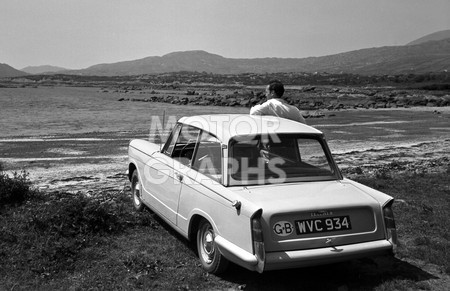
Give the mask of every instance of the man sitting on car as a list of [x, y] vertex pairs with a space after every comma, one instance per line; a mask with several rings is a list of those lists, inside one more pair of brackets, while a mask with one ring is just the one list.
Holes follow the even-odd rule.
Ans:
[[306, 124], [305, 120], [300, 111], [297, 107], [287, 104], [285, 100], [282, 97], [285, 90], [283, 85], [279, 80], [271, 81], [269, 85], [267, 85], [265, 94], [268, 100], [262, 104], [254, 105], [250, 110], [250, 115], [271, 115], [293, 120]]

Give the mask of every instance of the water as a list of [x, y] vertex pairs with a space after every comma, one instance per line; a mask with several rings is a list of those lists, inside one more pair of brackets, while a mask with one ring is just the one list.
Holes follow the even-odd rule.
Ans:
[[[138, 91], [131, 93], [102, 92], [97, 88], [55, 87], [50, 88], [0, 88], [0, 161], [7, 170], [27, 169], [37, 186], [47, 189], [81, 190], [102, 187], [122, 187], [126, 180], [124, 174], [127, 167], [127, 146], [130, 139], [148, 137], [152, 118], [157, 115], [161, 120], [164, 111], [166, 120], [173, 116], [177, 117], [201, 114], [228, 113], [249, 113], [249, 108], [175, 105], [164, 103], [117, 101], [121, 98], [149, 98]], [[324, 111], [326, 118], [314, 119], [307, 119], [307, 123], [324, 132], [336, 160], [341, 168], [365, 166], [377, 166], [394, 162], [435, 161], [443, 157], [449, 157], [450, 139], [450, 110], [446, 108], [436, 108], [443, 113], [438, 114], [429, 108], [415, 108], [406, 110], [366, 110]], [[178, 92], [165, 92], [174, 95]]]
[[0, 129], [0, 138], [23, 136], [41, 136], [65, 134], [75, 134], [91, 132], [142, 131], [148, 129], [153, 115], [162, 118], [164, 110], [167, 119], [170, 115], [178, 117], [196, 114], [229, 113], [247, 113], [249, 109], [232, 107], [193, 106], [146, 102], [116, 101], [122, 98], [145, 98], [138, 91], [133, 93], [115, 93], [111, 92], [105, 93], [96, 88], [58, 87], [42, 88], [0, 88], [0, 114], [1, 118]]

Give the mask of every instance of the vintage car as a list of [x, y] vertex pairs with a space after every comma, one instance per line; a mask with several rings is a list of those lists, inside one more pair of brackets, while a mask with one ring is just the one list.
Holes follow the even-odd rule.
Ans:
[[343, 177], [335, 163], [322, 133], [310, 126], [278, 117], [229, 114], [184, 117], [178, 120], [164, 145], [138, 139], [131, 141], [129, 147], [129, 175], [135, 209], [140, 210], [147, 206], [184, 237], [196, 243], [199, 258], [205, 270], [211, 273], [219, 273], [225, 270], [230, 261], [248, 269], [260, 272], [272, 270], [324, 264], [383, 254], [392, 254], [397, 244], [396, 231], [392, 208], [393, 198], [385, 194]]

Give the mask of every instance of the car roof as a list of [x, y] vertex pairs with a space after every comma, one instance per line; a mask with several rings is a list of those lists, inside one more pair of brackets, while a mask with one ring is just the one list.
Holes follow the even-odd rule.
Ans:
[[322, 132], [312, 127], [302, 123], [288, 119], [265, 115], [233, 114], [214, 114], [210, 115], [198, 115], [179, 118], [179, 122], [185, 124], [193, 126], [204, 130], [214, 135], [222, 141], [222, 143], [228, 144], [229, 140], [236, 136], [241, 136], [267, 134], [295, 133], [312, 134], [322, 134]]

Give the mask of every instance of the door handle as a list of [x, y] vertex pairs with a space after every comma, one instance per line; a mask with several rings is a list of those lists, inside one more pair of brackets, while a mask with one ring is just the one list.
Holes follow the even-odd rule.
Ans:
[[183, 175], [182, 175], [178, 173], [176, 175], [177, 179], [181, 182], [183, 179]]

